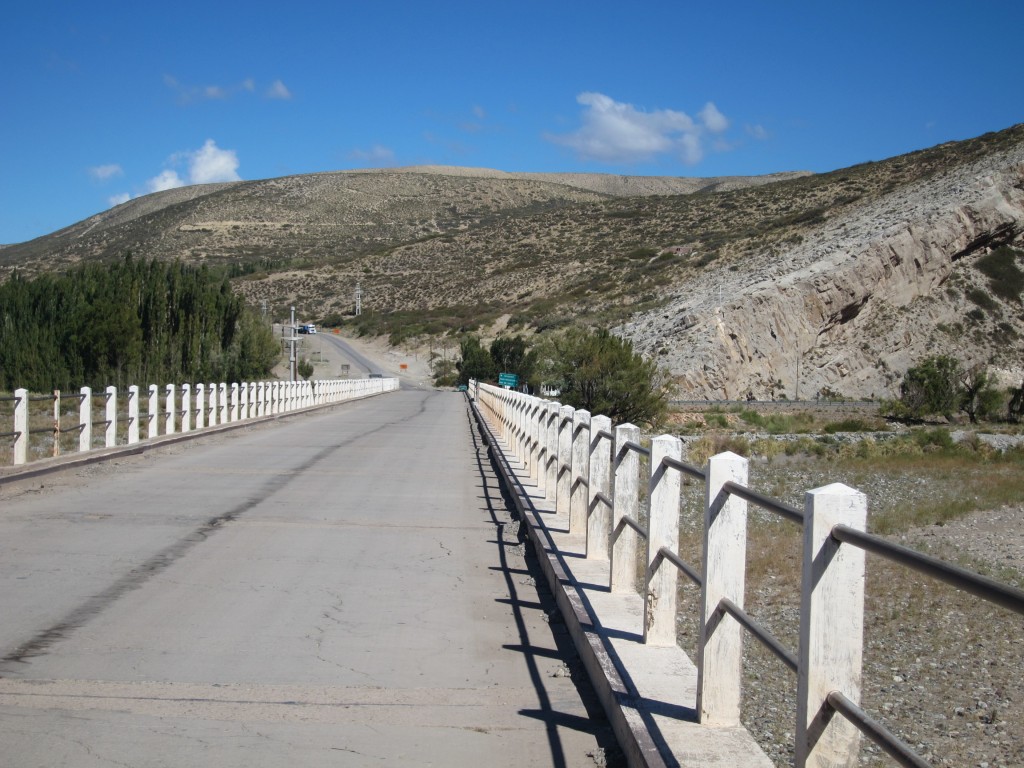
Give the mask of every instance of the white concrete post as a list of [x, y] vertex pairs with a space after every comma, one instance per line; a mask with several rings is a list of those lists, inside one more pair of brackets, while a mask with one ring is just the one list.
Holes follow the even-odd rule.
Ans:
[[611, 418], [599, 414], [591, 419], [590, 441], [588, 512], [587, 558], [603, 561], [609, 560], [609, 548], [611, 509], [604, 503], [598, 499], [598, 493], [611, 500], [611, 477], [610, 472], [612, 443], [609, 439], [600, 436], [601, 431], [611, 433]]
[[117, 406], [117, 391], [116, 387], [111, 385], [106, 387], [105, 392], [105, 417], [104, 446], [108, 448], [116, 446]]
[[866, 525], [867, 504], [865, 495], [842, 484], [837, 483], [807, 492], [805, 502], [797, 705], [796, 766], [819, 768], [838, 766], [854, 767], [858, 764], [860, 731], [840, 715], [827, 716], [826, 696], [832, 691], [841, 692], [855, 704], [860, 704], [864, 620], [865, 551], [857, 547], [841, 544], [830, 536], [832, 529], [838, 523], [863, 531]]
[[588, 533], [588, 511], [589, 493], [588, 489], [590, 472], [591, 413], [581, 409], [574, 412], [572, 424], [573, 430], [571, 459], [570, 518], [569, 527], [570, 533]]
[[238, 421], [240, 417], [240, 398], [239, 383], [231, 383], [231, 415], [230, 420], [234, 422]]
[[151, 439], [158, 436], [159, 422], [159, 404], [158, 387], [154, 383], [148, 386], [148, 399], [147, 410], [148, 416], [147, 437]]
[[209, 409], [208, 426], [216, 426], [218, 422], [219, 409], [218, 404], [218, 390], [216, 384], [212, 383], [208, 385], [208, 391], [209, 395], [208, 400]]
[[678, 573], [674, 565], [663, 560], [659, 552], [663, 546], [673, 553], [678, 553], [681, 476], [678, 470], [664, 466], [664, 458], [681, 459], [682, 447], [680, 439], [670, 435], [662, 435], [651, 439], [651, 474], [649, 486], [650, 512], [646, 573], [646, 584], [644, 608], [644, 644], [669, 646], [676, 645], [676, 616]]
[[640, 455], [636, 452], [625, 448], [627, 442], [640, 443], [640, 428], [629, 423], [616, 426], [612, 461], [613, 473], [612, 546], [610, 576], [610, 587], [612, 591], [634, 591], [636, 586], [637, 532], [622, 521], [625, 516], [639, 522]]
[[543, 407], [543, 402], [533, 396], [531, 400], [529, 415], [529, 439], [531, 448], [530, 479], [534, 481], [538, 490], [543, 489], [543, 469], [541, 465], [542, 457], [542, 420], [544, 412]]
[[742, 609], [744, 602], [747, 503], [744, 499], [724, 493], [722, 486], [729, 481], [746, 486], [748, 474], [748, 460], [729, 451], [710, 458], [706, 472], [706, 492], [704, 522], [704, 554], [702, 567], [701, 616], [697, 666], [698, 674], [697, 713], [701, 724], [720, 726], [738, 725], [740, 721], [743, 629], [740, 624], [718, 609], [721, 599], [728, 598]]
[[545, 419], [544, 425], [546, 453], [544, 466], [545, 480], [545, 499], [552, 502], [556, 501], [558, 466], [557, 458], [558, 454], [558, 428], [561, 405], [556, 402], [550, 402], [546, 405], [544, 415]]
[[128, 444], [133, 445], [138, 443], [140, 439], [140, 426], [139, 422], [140, 410], [140, 391], [138, 385], [130, 385], [128, 388]]
[[240, 419], [245, 420], [249, 419], [249, 394], [250, 382], [245, 382], [241, 384], [240, 391]]
[[256, 417], [262, 417], [266, 415], [266, 383], [262, 381], [257, 383], [257, 390]]
[[176, 430], [176, 422], [175, 418], [176, 412], [176, 386], [168, 383], [165, 387], [165, 419], [166, 423], [165, 434], [168, 435], [174, 434]]
[[182, 386], [181, 423], [181, 430], [183, 433], [191, 431], [192, 427], [192, 420], [191, 385], [185, 382]]
[[14, 411], [14, 430], [16, 434], [13, 450], [13, 462], [15, 466], [27, 463], [29, 435], [29, 394], [27, 389], [16, 389], [14, 393], [16, 400]]
[[79, 415], [80, 432], [79, 433], [79, 451], [84, 452], [91, 449], [92, 437], [92, 390], [88, 387], [82, 387], [80, 390], [81, 398], [80, 402]]
[[196, 416], [195, 423], [196, 429], [203, 429], [206, 425], [206, 409], [205, 386], [203, 383], [197, 383], [195, 387], [196, 409]]
[[219, 404], [220, 410], [219, 419], [219, 423], [223, 424], [229, 422], [229, 411], [228, 392], [226, 383], [219, 383]]
[[568, 514], [570, 510], [571, 475], [572, 435], [574, 407], [565, 404], [559, 411], [558, 428], [558, 446], [556, 464], [557, 485], [555, 502], [556, 501], [556, 514]]

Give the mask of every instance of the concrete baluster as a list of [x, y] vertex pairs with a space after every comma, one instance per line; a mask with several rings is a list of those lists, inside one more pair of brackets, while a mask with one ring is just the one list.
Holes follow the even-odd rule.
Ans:
[[611, 433], [611, 418], [599, 414], [591, 419], [590, 440], [587, 545], [586, 555], [588, 559], [606, 561], [609, 557], [609, 548], [611, 509], [598, 498], [598, 493], [611, 500], [611, 441], [599, 435], [602, 431]]
[[218, 386], [214, 383], [208, 384], [209, 399], [209, 414], [208, 425], [212, 427], [218, 424], [219, 413], [218, 394]]
[[858, 766], [860, 732], [852, 723], [830, 711], [825, 699], [831, 691], [840, 691], [855, 704], [860, 704], [862, 672], [865, 552], [857, 547], [842, 544], [831, 537], [833, 526], [841, 524], [862, 531], [866, 528], [867, 504], [865, 494], [838, 483], [807, 492], [805, 502], [797, 698], [796, 767]]
[[636, 565], [638, 533], [622, 521], [625, 516], [639, 522], [640, 455], [636, 452], [625, 448], [626, 443], [640, 443], [640, 427], [627, 423], [616, 427], [614, 431], [613, 468], [612, 548], [610, 574], [610, 587], [612, 591], [634, 591], [636, 586]]
[[557, 497], [559, 425], [561, 406], [558, 402], [548, 402], [545, 409], [545, 444], [547, 453], [544, 466], [545, 478], [545, 497], [547, 501], [555, 502]]
[[196, 394], [196, 429], [203, 429], [206, 425], [206, 410], [205, 387], [204, 383], [197, 383], [195, 388]]
[[231, 412], [230, 420], [234, 422], [238, 421], [240, 417], [240, 389], [238, 383], [231, 383]]
[[570, 509], [569, 527], [570, 533], [588, 533], [589, 478], [590, 470], [591, 415], [588, 411], [581, 409], [573, 413], [572, 430]]
[[559, 410], [558, 429], [558, 445], [556, 469], [557, 478], [556, 501], [556, 514], [568, 514], [570, 510], [572, 437], [574, 407], [565, 405]]
[[117, 410], [117, 390], [115, 386], [107, 386], [105, 390], [105, 417], [104, 446], [108, 448], [116, 446]]
[[88, 387], [82, 387], [80, 390], [81, 397], [79, 411], [79, 422], [80, 426], [79, 437], [79, 451], [84, 452], [91, 449], [92, 439], [92, 390]]
[[16, 434], [13, 449], [13, 462], [15, 466], [27, 463], [29, 436], [29, 394], [27, 389], [16, 389], [14, 393], [16, 400], [14, 408], [14, 430]]
[[223, 382], [219, 384], [219, 406], [220, 410], [219, 419], [219, 423], [224, 424], [229, 422], [229, 405], [227, 384]]
[[704, 554], [702, 567], [701, 616], [698, 652], [698, 679], [697, 712], [701, 723], [718, 726], [739, 725], [743, 628], [719, 609], [720, 600], [727, 597], [742, 609], [744, 601], [747, 502], [724, 492], [723, 485], [730, 481], [743, 486], [747, 485], [748, 461], [730, 451], [711, 457], [706, 470], [706, 492], [704, 522]]
[[140, 439], [140, 426], [139, 422], [140, 410], [140, 388], [136, 385], [132, 385], [128, 387], [128, 444], [133, 445], [138, 443]]
[[192, 430], [192, 409], [191, 384], [185, 382], [181, 388], [181, 431], [185, 433]]
[[157, 385], [151, 383], [148, 387], [147, 416], [148, 414], [147, 433], [147, 437], [150, 439], [157, 437], [159, 433], [159, 398]]
[[165, 402], [165, 417], [166, 423], [165, 434], [169, 435], [174, 434], [176, 430], [175, 413], [175, 397], [176, 387], [172, 384], [167, 384], [165, 388], [166, 397]]
[[649, 485], [650, 512], [644, 611], [644, 643], [653, 645], [671, 646], [676, 644], [676, 613], [678, 572], [673, 565], [663, 560], [660, 551], [663, 547], [674, 553], [678, 553], [681, 477], [679, 471], [665, 466], [662, 461], [667, 458], [681, 459], [682, 445], [678, 437], [663, 435], [651, 439], [651, 475]]

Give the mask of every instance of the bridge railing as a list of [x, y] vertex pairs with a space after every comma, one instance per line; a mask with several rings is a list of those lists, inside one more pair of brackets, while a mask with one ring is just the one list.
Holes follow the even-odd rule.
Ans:
[[[56, 390], [49, 394], [32, 395], [25, 389], [16, 389], [12, 396], [0, 396], [0, 411], [14, 428], [0, 433], [0, 439], [10, 440], [10, 464], [21, 465], [33, 459], [60, 455], [71, 450], [78, 453], [121, 445], [131, 445], [163, 435], [192, 432], [220, 425], [249, 420], [391, 391], [398, 389], [398, 380], [391, 378], [335, 379], [295, 382], [275, 381], [149, 385], [145, 391], [133, 385], [122, 395], [113, 385], [95, 393], [89, 386], [70, 393]], [[67, 435], [78, 436], [73, 445], [68, 445]]]
[[[609, 586], [612, 591], [634, 590], [638, 544], [645, 539], [643, 643], [653, 645], [676, 645], [678, 571], [701, 588], [696, 713], [702, 724], [728, 726], [740, 724], [743, 631], [750, 633], [797, 675], [796, 766], [856, 765], [862, 733], [903, 766], [928, 766], [911, 748], [860, 707], [864, 621], [865, 552], [870, 552], [927, 574], [1019, 614], [1024, 614], [1023, 591], [866, 533], [867, 496], [842, 484], [834, 484], [806, 492], [803, 511], [747, 488], [748, 460], [729, 452], [712, 456], [703, 470], [681, 461], [682, 441], [668, 434], [651, 438], [649, 449], [642, 446], [639, 427], [625, 423], [612, 429], [608, 418], [484, 384], [474, 384], [470, 390], [479, 407], [559, 514], [568, 514], [570, 532], [585, 535], [587, 559], [609, 560]], [[748, 502], [799, 525], [802, 530], [799, 645], [795, 654], [743, 610]], [[680, 485], [684, 474], [705, 484], [702, 561], [697, 568], [679, 558]], [[646, 527], [639, 516], [642, 495], [648, 508]], [[641, 490], [646, 463], [647, 493]]]

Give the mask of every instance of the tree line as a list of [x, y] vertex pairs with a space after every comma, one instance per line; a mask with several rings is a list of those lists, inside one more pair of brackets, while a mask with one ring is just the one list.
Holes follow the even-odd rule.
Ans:
[[618, 423], [656, 424], [666, 415], [670, 390], [668, 377], [656, 364], [635, 352], [629, 341], [615, 336], [605, 329], [570, 328], [563, 332], [543, 338], [531, 347], [522, 336], [499, 336], [486, 348], [475, 334], [464, 336], [460, 344], [460, 358], [449, 367], [435, 360], [435, 382], [439, 384], [467, 384], [470, 379], [494, 383], [500, 373], [516, 374], [522, 388], [537, 394], [542, 384], [556, 390], [560, 402], [610, 417]]
[[180, 263], [138, 260], [129, 254], [116, 263], [87, 263], [63, 274], [43, 275], [28, 280], [16, 273], [0, 287], [0, 389], [23, 387], [33, 391], [140, 384], [186, 381], [240, 381], [267, 377], [280, 352], [271, 331], [231, 289], [227, 275]]

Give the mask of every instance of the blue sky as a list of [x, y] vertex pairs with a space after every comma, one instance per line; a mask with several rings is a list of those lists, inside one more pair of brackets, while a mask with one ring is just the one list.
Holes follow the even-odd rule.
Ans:
[[577, 171], [647, 175], [714, 176], [797, 170], [826, 171], [1005, 128], [1024, 120], [1024, 60], [1013, 35], [1024, 27], [1024, 3], [1014, 0], [967, 3], [913, 0], [826, 2], [739, 0], [731, 3], [566, 1], [472, 2], [260, 2], [93, 3], [36, 1], [5, 8], [0, 43], [0, 243], [20, 242], [60, 229], [125, 199], [174, 185], [370, 167], [440, 164], [522, 171]]

